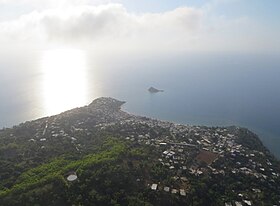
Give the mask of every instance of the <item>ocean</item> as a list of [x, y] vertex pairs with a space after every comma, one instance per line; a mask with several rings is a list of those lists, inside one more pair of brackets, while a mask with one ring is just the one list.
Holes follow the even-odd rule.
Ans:
[[[235, 125], [248, 128], [257, 134], [274, 155], [280, 159], [280, 58], [276, 55], [253, 54], [249, 55], [228, 53], [185, 53], [153, 55], [149, 54], [137, 55], [133, 54], [127, 55], [100, 55], [82, 52], [77, 50], [68, 51], [62, 50], [51, 51], [39, 52], [24, 55], [4, 57], [0, 55], [0, 127], [11, 127], [16, 124], [48, 115], [56, 114], [72, 108], [87, 105], [97, 97], [108, 96], [126, 101], [123, 109], [131, 113], [178, 123], [197, 125], [218, 126], [224, 126]], [[152, 86], [165, 91], [163, 92], [152, 94], [146, 90]]]

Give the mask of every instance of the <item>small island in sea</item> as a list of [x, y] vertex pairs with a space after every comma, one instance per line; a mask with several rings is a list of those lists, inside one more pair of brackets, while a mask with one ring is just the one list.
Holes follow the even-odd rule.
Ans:
[[160, 90], [153, 87], [151, 87], [147, 90], [151, 93], [165, 92], [163, 91], [165, 90]]
[[110, 98], [98, 98], [87, 106], [70, 110], [57, 115], [26, 122], [13, 127], [0, 130], [0, 200], [1, 206], [44, 205], [138, 205], [157, 206], [164, 205], [213, 205], [217, 206], [232, 205], [280, 205], [280, 163], [263, 145], [259, 138], [248, 129], [235, 126], [225, 127], [209, 127], [177, 124], [127, 113], [120, 108], [125, 102]]

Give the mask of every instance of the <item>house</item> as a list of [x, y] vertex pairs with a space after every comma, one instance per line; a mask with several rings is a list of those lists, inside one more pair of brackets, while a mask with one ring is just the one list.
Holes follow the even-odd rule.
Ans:
[[170, 188], [166, 186], [165, 185], [164, 190], [165, 192], [169, 192], [170, 190]]
[[186, 193], [184, 189], [180, 189], [180, 195], [182, 196], [186, 196]]
[[153, 190], [157, 190], [157, 186], [159, 185], [156, 184], [152, 184], [151, 189]]
[[173, 194], [177, 194], [178, 192], [178, 190], [176, 189], [172, 189], [171, 193]]
[[241, 202], [235, 201], [235, 205], [238, 206], [242, 206], [242, 203]]
[[252, 205], [252, 202], [248, 200], [243, 200], [245, 204], [246, 204], [250, 206]]

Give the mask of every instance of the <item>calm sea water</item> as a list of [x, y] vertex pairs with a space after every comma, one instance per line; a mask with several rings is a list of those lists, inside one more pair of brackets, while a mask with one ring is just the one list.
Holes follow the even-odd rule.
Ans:
[[[95, 55], [86, 55], [85, 77], [76, 81], [71, 79], [72, 84], [63, 88], [57, 96], [46, 96], [44, 88], [60, 87], [69, 77], [66, 69], [64, 74], [58, 73], [60, 83], [55, 87], [53, 82], [46, 83], [45, 78], [47, 72], [42, 71], [42, 62], [39, 57], [32, 55], [15, 61], [11, 58], [3, 58], [0, 62], [0, 127], [9, 126], [25, 121], [52, 114], [46, 111], [46, 101], [53, 101], [53, 105], [69, 105], [64, 109], [69, 109], [75, 106], [82, 106], [89, 103], [95, 98], [102, 96], [108, 96], [127, 101], [124, 107], [127, 112], [176, 122], [199, 125], [218, 126], [236, 125], [247, 127], [259, 135], [264, 144], [278, 157], [280, 156], [280, 61], [276, 55], [203, 54], [192, 55], [188, 54], [172, 55], [132, 57], [128, 56], [102, 57]], [[68, 98], [63, 98], [64, 90], [74, 99], [81, 99], [80, 103], [75, 101], [75, 105], [70, 105], [63, 101], [71, 102]], [[151, 86], [164, 90], [164, 93], [150, 94], [147, 90]], [[84, 80], [87, 86], [80, 88], [84, 90], [83, 98], [75, 88], [79, 87]]]

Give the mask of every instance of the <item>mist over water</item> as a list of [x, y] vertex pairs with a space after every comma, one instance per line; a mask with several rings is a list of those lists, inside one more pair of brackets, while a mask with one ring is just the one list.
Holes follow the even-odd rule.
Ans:
[[[75, 106], [82, 106], [89, 103], [94, 99], [101, 96], [109, 96], [127, 101], [123, 109], [132, 113], [179, 123], [214, 126], [222, 126], [235, 125], [247, 127], [257, 133], [268, 148], [280, 158], [280, 108], [280, 61], [277, 56], [224, 54], [200, 54], [192, 55], [188, 54], [155, 56], [141, 56], [132, 58], [127, 56], [111, 57], [107, 56], [102, 58], [88, 53], [86, 62], [83, 62], [83, 73], [86, 73], [86, 86], [82, 96]], [[0, 100], [0, 127], [11, 126], [27, 120], [35, 119], [43, 116], [53, 114], [46, 111], [42, 82], [47, 74], [40, 70], [42, 62], [39, 57], [32, 55], [27, 58], [15, 60], [11, 58], [0, 58]], [[62, 97], [64, 92], [68, 94], [73, 90], [73, 99], [76, 93], [80, 93], [74, 90], [83, 82], [76, 82], [72, 79], [74, 85], [71, 89], [67, 87], [60, 91]], [[164, 93], [151, 94], [146, 90], [151, 86], [162, 89]], [[60, 74], [61, 85], [67, 81], [67, 75]], [[55, 99], [51, 101], [57, 101], [60, 106], [64, 104], [63, 99]], [[71, 105], [66, 104], [65, 111]]]

